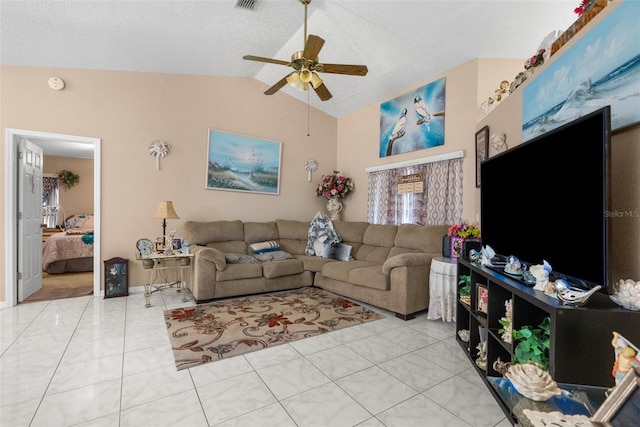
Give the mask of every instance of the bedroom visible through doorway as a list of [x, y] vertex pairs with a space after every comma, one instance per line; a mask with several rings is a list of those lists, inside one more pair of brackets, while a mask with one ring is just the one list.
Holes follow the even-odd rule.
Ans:
[[[80, 175], [80, 180], [86, 184], [84, 190], [78, 191], [74, 188], [65, 195], [65, 190], [60, 191], [59, 207], [62, 214], [56, 232], [60, 235], [67, 218], [71, 215], [82, 216], [90, 213], [95, 219], [95, 229], [91, 234], [94, 250], [89, 261], [90, 266], [82, 270], [87, 274], [75, 275], [73, 269], [66, 271], [54, 271], [47, 275], [43, 269], [43, 285], [48, 287], [49, 275], [59, 283], [53, 286], [65, 286], [66, 290], [88, 286], [90, 293], [100, 295], [100, 182], [100, 139], [96, 138], [13, 129], [6, 129], [6, 149], [7, 187], [17, 189], [15, 160], [18, 153], [18, 141], [26, 139], [43, 148], [44, 156], [52, 156], [42, 163], [57, 163], [49, 173], [57, 173], [61, 170], [70, 168]], [[20, 284], [19, 274], [16, 268], [19, 257], [25, 255], [17, 253], [19, 235], [16, 233], [18, 221], [17, 206], [13, 198], [5, 196], [5, 217], [9, 225], [5, 243], [5, 252], [7, 256], [5, 260], [5, 300], [0, 303], [1, 307], [10, 307], [18, 304], [18, 291]], [[76, 156], [72, 150], [74, 146], [88, 151], [89, 155]], [[85, 161], [85, 166], [80, 166], [76, 163], [69, 166], [63, 163], [68, 161], [74, 162]], [[60, 272], [65, 275], [69, 273], [68, 277], [60, 276]], [[15, 194], [15, 191], [8, 191], [7, 194]], [[43, 240], [47, 240], [50, 236], [45, 237], [43, 232]]]

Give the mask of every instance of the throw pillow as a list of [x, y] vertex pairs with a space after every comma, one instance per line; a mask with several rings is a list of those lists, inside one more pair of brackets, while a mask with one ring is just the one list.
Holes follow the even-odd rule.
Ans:
[[227, 263], [231, 264], [258, 263], [260, 262], [257, 260], [252, 256], [243, 254], [229, 253], [225, 253], [225, 259]]
[[257, 254], [265, 252], [271, 250], [277, 250], [279, 247], [279, 243], [275, 241], [271, 241], [259, 242], [251, 244], [249, 247], [254, 254]]
[[268, 252], [259, 254], [254, 255], [254, 258], [262, 262], [276, 261], [290, 259], [295, 258], [290, 254], [281, 250], [277, 251]]

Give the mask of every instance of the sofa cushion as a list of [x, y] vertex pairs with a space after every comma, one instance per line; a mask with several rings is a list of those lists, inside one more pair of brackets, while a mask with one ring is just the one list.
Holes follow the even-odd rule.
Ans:
[[341, 237], [343, 242], [351, 244], [351, 242], [356, 243], [362, 243], [364, 234], [369, 225], [367, 222], [363, 222], [349, 221], [346, 222], [342, 221], [335, 221], [334, 226]]
[[304, 270], [302, 261], [298, 259], [283, 259], [285, 260], [280, 260], [262, 263], [263, 274], [265, 278], [270, 279], [280, 277], [293, 275], [302, 273]]
[[[244, 226], [242, 221], [238, 220], [231, 221], [219, 221], [205, 222], [187, 221], [184, 226], [185, 232], [185, 240], [191, 244], [207, 246], [211, 242], [244, 241]], [[232, 251], [222, 251], [225, 252], [234, 252]], [[246, 248], [244, 252], [246, 253]]]
[[223, 271], [216, 271], [216, 280], [221, 281], [236, 280], [240, 279], [257, 278], [262, 277], [262, 264], [258, 263], [254, 264], [227, 264], [227, 268]]
[[388, 257], [396, 235], [397, 226], [391, 225], [370, 224], [365, 231], [363, 238], [363, 244], [357, 251], [354, 257], [357, 260], [365, 261], [381, 265]]
[[281, 249], [294, 255], [301, 255], [305, 254], [308, 236], [309, 226], [309, 222], [292, 220], [286, 220], [278, 219], [276, 223], [279, 235]]
[[323, 276], [327, 278], [345, 282], [349, 282], [349, 276], [351, 271], [357, 268], [361, 268], [374, 266], [377, 264], [364, 261], [353, 260], [346, 262], [336, 261], [327, 263], [323, 266], [321, 271]]
[[382, 267], [378, 265], [375, 266], [365, 267], [352, 269], [349, 273], [349, 282], [356, 285], [381, 290], [390, 290], [390, 275], [382, 273]]
[[442, 243], [443, 236], [447, 234], [448, 230], [447, 226], [423, 226], [412, 224], [403, 224], [399, 226], [395, 237], [394, 248], [406, 248], [421, 252], [432, 253], [441, 253]]
[[239, 253], [246, 254], [247, 252], [247, 246], [245, 242], [241, 240], [237, 241], [213, 242], [209, 243], [205, 246], [216, 249], [224, 253]]
[[295, 259], [300, 259], [303, 263], [304, 270], [314, 272], [321, 272], [324, 265], [329, 262], [336, 262], [336, 260], [314, 256], [302, 255], [295, 255]]
[[271, 221], [267, 222], [244, 222], [244, 241], [249, 245], [254, 243], [280, 239], [279, 238], [278, 231], [275, 221]]

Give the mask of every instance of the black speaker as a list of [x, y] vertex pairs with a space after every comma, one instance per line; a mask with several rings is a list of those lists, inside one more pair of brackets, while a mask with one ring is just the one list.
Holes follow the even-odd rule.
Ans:
[[451, 243], [451, 239], [450, 236], [446, 235], [443, 237], [442, 246], [442, 253], [443, 257], [449, 257], [451, 256], [450, 247]]
[[482, 247], [482, 246], [481, 242], [477, 241], [464, 241], [463, 243], [462, 256], [463, 259], [468, 260], [469, 258], [469, 254], [470, 250], [474, 249], [479, 252], [481, 251]]

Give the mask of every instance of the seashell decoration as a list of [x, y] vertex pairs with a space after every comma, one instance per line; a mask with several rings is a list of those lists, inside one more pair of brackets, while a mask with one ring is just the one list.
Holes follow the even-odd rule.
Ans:
[[556, 382], [551, 377], [548, 372], [544, 371], [534, 364], [529, 363], [525, 364], [516, 364], [510, 366], [504, 376], [509, 379], [517, 392], [526, 397], [535, 401], [545, 401], [554, 396], [560, 395], [561, 391]]
[[629, 310], [640, 311], [640, 281], [635, 282], [631, 279], [621, 280], [614, 285], [614, 293], [610, 297], [612, 301], [624, 308]]

